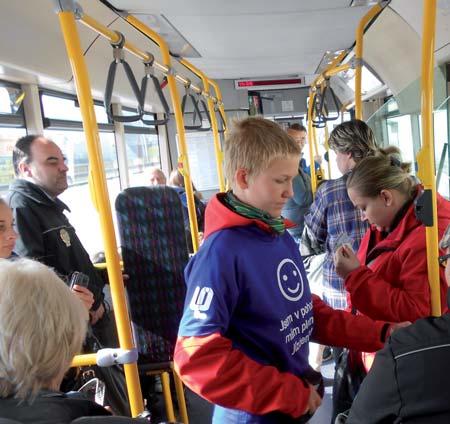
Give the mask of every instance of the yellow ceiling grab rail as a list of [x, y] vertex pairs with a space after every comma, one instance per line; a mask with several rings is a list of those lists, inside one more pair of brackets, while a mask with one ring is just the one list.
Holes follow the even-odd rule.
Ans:
[[363, 39], [364, 31], [368, 23], [374, 18], [383, 10], [383, 6], [379, 3], [374, 5], [360, 21], [357, 28], [355, 36], [356, 41], [355, 50], [355, 56], [354, 60], [355, 64], [355, 118], [362, 120], [362, 77], [363, 55]]
[[[101, 24], [87, 14], [82, 13], [77, 18], [82, 24], [109, 40], [110, 42], [115, 43], [120, 40], [119, 34], [115, 31]], [[215, 97], [205, 92], [199, 87], [191, 83], [189, 79], [182, 76], [169, 67], [163, 64], [161, 64], [155, 60], [152, 65], [163, 74], [167, 76], [169, 73], [174, 76], [177, 81], [184, 85], [190, 85], [190, 88], [197, 93], [209, 98], [210, 97], [214, 103], [219, 103], [219, 100]], [[145, 62], [151, 59], [148, 53], [136, 47], [132, 44], [125, 40], [123, 48]]]

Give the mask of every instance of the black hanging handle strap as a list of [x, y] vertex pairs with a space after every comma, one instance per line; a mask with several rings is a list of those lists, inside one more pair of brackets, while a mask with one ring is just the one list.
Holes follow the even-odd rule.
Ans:
[[325, 128], [326, 124], [326, 121], [321, 119], [317, 120], [313, 120], [312, 125], [315, 128]]
[[[335, 120], [339, 118], [339, 103], [333, 89], [329, 86], [329, 82], [330, 81], [326, 80], [324, 89], [321, 94], [321, 100], [319, 108], [320, 114], [321, 119], [325, 121], [331, 121]], [[326, 95], [328, 88], [336, 108], [336, 116], [329, 116], [329, 110], [326, 99]]]
[[313, 101], [313, 106], [312, 108], [315, 112], [315, 117], [312, 121], [312, 126], [316, 128], [324, 128], [326, 124], [326, 122], [323, 118], [320, 107], [321, 107], [322, 102], [322, 98], [321, 93], [317, 92], [314, 96]]
[[[150, 53], [146, 52], [150, 59], [144, 62], [145, 68], [145, 74], [142, 79], [140, 93], [141, 91], [142, 107], [142, 122], [147, 125], [163, 125], [167, 123], [169, 119], [170, 110], [167, 102], [161, 88], [159, 81], [155, 76], [153, 70], [154, 56]], [[148, 81], [151, 80], [154, 88], [157, 94], [166, 116], [165, 118], [160, 120], [156, 119], [151, 120], [149, 119], [144, 119], [144, 115], [150, 113], [145, 111], [145, 101], [147, 93]]]
[[[119, 36], [119, 41], [111, 44], [113, 48], [113, 55], [114, 59], [109, 68], [108, 73], [105, 91], [104, 103], [107, 115], [113, 121], [129, 123], [130, 122], [134, 122], [140, 120], [142, 116], [143, 102], [141, 95], [140, 89], [137, 83], [131, 68], [124, 58], [124, 54], [123, 47], [125, 43], [125, 38], [120, 32], [116, 32]], [[111, 102], [112, 94], [114, 87], [116, 73], [117, 67], [120, 63], [123, 67], [126, 75], [138, 104], [137, 107], [138, 114], [129, 116], [121, 115], [115, 115], [112, 113]]]
[[[199, 110], [200, 112], [203, 108], [203, 112], [206, 116], [209, 123], [209, 127], [203, 127], [203, 125], [197, 130], [202, 131], [210, 131], [212, 126], [211, 122], [211, 118], [209, 113], [207, 104], [205, 102], [199, 95], [199, 99], [197, 101], [197, 106], [200, 102], [201, 110], [199, 106]], [[201, 113], [198, 117], [200, 121], [201, 125], [203, 123], [203, 119]], [[194, 110], [194, 115], [193, 122], [195, 123], [197, 116], [195, 111]]]
[[[194, 109], [193, 121], [193, 124], [195, 123], [196, 116], [197, 116], [201, 117], [201, 113], [198, 106], [197, 102], [193, 94], [189, 92], [189, 87], [190, 83], [189, 81], [189, 85], [186, 85], [186, 91], [182, 99], [181, 107], [182, 111], [183, 119], [185, 114], [186, 101], [189, 97], [193, 105]], [[185, 130], [198, 130], [202, 128], [202, 123], [200, 119], [200, 125], [184, 125]]]

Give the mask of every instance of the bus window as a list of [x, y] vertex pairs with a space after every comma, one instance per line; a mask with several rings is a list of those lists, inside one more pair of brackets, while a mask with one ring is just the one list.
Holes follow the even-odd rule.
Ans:
[[0, 195], [6, 194], [10, 183], [14, 178], [14, 174], [12, 162], [12, 152], [16, 141], [21, 137], [26, 135], [25, 122], [23, 113], [22, 102], [23, 97], [20, 86], [7, 82], [0, 82]]
[[[128, 166], [128, 173], [130, 186], [144, 186], [149, 185], [147, 170], [152, 167], [161, 167], [160, 153], [157, 132], [155, 126], [147, 126], [141, 120], [128, 123], [124, 126], [125, 143]], [[137, 113], [135, 109], [123, 107], [122, 114], [126, 116], [134, 115]], [[144, 114], [146, 120], [155, 120], [156, 116], [153, 114]]]

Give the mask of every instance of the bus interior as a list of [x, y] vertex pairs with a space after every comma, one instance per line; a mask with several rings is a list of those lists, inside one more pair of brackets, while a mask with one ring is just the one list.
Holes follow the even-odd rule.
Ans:
[[[316, 154], [329, 155], [324, 172], [327, 179], [340, 177], [333, 152], [327, 149], [327, 136], [337, 124], [355, 117], [357, 67], [361, 69], [361, 118], [369, 124], [381, 146], [394, 145], [400, 149], [404, 160], [412, 162], [414, 176], [421, 172], [417, 156], [423, 145], [421, 97], [423, 15], [425, 0], [313, 0], [257, 1], [181, 1], [107, 0], [52, 1], [2, 0], [0, 17], [0, 145], [0, 194], [5, 195], [14, 176], [11, 156], [16, 140], [26, 134], [42, 134], [56, 142], [67, 158], [69, 188], [60, 198], [70, 206], [70, 220], [90, 256], [104, 249], [104, 240], [99, 222], [98, 206], [91, 202], [90, 174], [93, 162], [89, 155], [75, 77], [58, 17], [60, 9], [73, 11], [93, 103], [109, 203], [112, 210], [117, 195], [126, 188], [148, 185], [148, 171], [155, 166], [168, 175], [181, 164], [206, 200], [225, 187], [219, 164], [224, 133], [233, 120], [259, 114], [287, 128], [294, 123], [308, 125], [315, 84], [320, 76], [328, 89], [325, 99], [330, 119], [314, 129]], [[450, 62], [450, 0], [437, 0], [434, 48], [432, 117], [435, 189], [446, 198], [450, 197], [449, 100]], [[118, 63], [115, 78], [111, 76], [112, 63], [117, 62], [116, 49], [105, 34], [120, 34], [127, 44], [121, 53], [138, 85], [144, 77], [151, 76], [140, 119], [130, 120], [141, 109], [129, 72]], [[186, 129], [181, 138], [176, 115], [181, 109], [173, 103], [168, 76], [174, 76], [179, 98], [184, 97], [182, 116]], [[167, 43], [171, 64], [158, 44], [138, 24], [148, 28]], [[365, 16], [362, 57], [358, 57], [356, 41], [358, 29]], [[338, 59], [342, 70], [325, 74]], [[206, 111], [210, 105], [215, 114], [214, 124]], [[120, 121], [112, 119], [112, 115], [131, 118]], [[375, 5], [380, 9], [370, 15]], [[312, 155], [305, 158], [310, 164]]]

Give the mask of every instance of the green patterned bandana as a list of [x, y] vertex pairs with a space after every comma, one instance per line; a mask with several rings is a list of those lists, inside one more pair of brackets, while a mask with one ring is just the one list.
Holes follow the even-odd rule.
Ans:
[[260, 209], [254, 207], [242, 202], [229, 190], [224, 197], [225, 202], [229, 208], [240, 215], [250, 219], [256, 219], [261, 221], [268, 225], [275, 234], [282, 234], [285, 230], [285, 225], [284, 221], [282, 217], [274, 218], [264, 211]]

